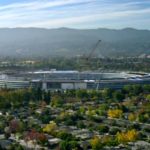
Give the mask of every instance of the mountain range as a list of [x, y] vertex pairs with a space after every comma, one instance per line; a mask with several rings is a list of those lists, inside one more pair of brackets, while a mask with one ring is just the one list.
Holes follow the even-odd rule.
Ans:
[[88, 55], [95, 45], [98, 40], [102, 40], [98, 47], [93, 55], [100, 56], [110, 57], [123, 56], [137, 56], [143, 54], [150, 54], [150, 30], [139, 30], [131, 28], [127, 28], [118, 30], [101, 28], [97, 29], [77, 29], [63, 28], [53, 29], [31, 28], [0, 28], [0, 56], [3, 57], [47, 57], [60, 56], [71, 57], [79, 55]]

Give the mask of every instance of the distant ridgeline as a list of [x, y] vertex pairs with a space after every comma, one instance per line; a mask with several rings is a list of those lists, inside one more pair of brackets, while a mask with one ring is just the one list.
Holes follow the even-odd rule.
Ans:
[[101, 44], [100, 44], [95, 52], [95, 56], [105, 56], [109, 57], [114, 56], [139, 56], [143, 54], [150, 54], [150, 30], [139, 30], [128, 28], [120, 30], [102, 29], [97, 29], [81, 30], [64, 28], [54, 29], [27, 28], [16, 28], [12, 29], [4, 28], [0, 30], [0, 57], [6, 56], [17, 57], [36, 57], [41, 56], [45, 57], [56, 56], [64, 56], [69, 57], [86, 54], [90, 52], [93, 46], [97, 40], [102, 40]]

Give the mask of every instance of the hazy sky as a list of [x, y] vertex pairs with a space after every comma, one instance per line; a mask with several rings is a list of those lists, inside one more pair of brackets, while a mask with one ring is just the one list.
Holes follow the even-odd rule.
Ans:
[[118, 28], [131, 27], [143, 29], [150, 29], [150, 0], [0, 0], [0, 27], [35, 27], [56, 28], [60, 27], [83, 28], [98, 28], [102, 27], [113, 28]]

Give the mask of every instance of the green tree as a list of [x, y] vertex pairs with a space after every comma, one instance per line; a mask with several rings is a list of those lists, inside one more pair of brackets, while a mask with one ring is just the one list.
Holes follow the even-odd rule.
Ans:
[[61, 107], [64, 103], [64, 101], [62, 97], [57, 95], [56, 96], [52, 96], [51, 101], [51, 106], [57, 107]]
[[105, 125], [101, 124], [102, 125], [98, 126], [98, 131], [101, 133], [107, 133], [109, 131], [109, 127]]
[[87, 99], [88, 97], [88, 95], [87, 90], [80, 90], [82, 89], [76, 91], [76, 95], [78, 98], [85, 99], [83, 98]]
[[112, 89], [106, 89], [108, 88], [104, 89], [102, 93], [102, 97], [105, 99], [111, 99], [112, 97], [112, 93], [113, 93]]
[[51, 95], [50, 91], [46, 92], [44, 90], [43, 95], [43, 100], [47, 103], [45, 104], [50, 104], [51, 99]]
[[114, 100], [119, 101], [121, 101], [125, 98], [124, 93], [123, 95], [121, 91], [115, 91], [114, 93], [113, 91], [113, 96]]

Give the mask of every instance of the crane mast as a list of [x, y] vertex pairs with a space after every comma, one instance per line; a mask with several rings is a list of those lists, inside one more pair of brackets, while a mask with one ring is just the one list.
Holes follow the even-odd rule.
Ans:
[[[98, 40], [97, 42], [90, 53], [86, 56], [88, 57], [85, 57], [86, 61], [86, 65], [87, 67], [90, 66], [90, 60], [92, 57], [97, 48], [101, 42], [101, 40]], [[100, 74], [100, 79], [97, 81], [95, 81], [96, 86], [96, 90], [100, 89], [99, 88], [100, 80], [101, 80], [101, 76]]]
[[87, 62], [91, 57], [92, 59], [92, 56], [96, 50], [98, 46], [101, 42], [101, 40], [98, 40], [98, 41], [92, 50], [86, 58]]
[[[85, 69], [86, 67], [90, 67], [90, 60], [92, 57], [98, 46], [99, 46], [100, 43], [102, 42], [102, 40], [98, 40], [91, 51], [90, 52], [88, 55], [83, 55], [83, 57], [82, 56], [80, 60], [82, 60], [82, 62], [79, 62], [80, 63], [80, 67], [84, 67]], [[100, 80], [98, 80], [98, 82], [95, 82], [97, 86], [96, 87], [97, 90], [99, 88], [99, 82]], [[79, 74], [78, 74], [78, 79], [80, 79], [80, 74], [81, 72], [79, 72]], [[81, 64], [83, 64], [83, 66], [81, 66]], [[80, 68], [81, 69], [81, 68]]]

